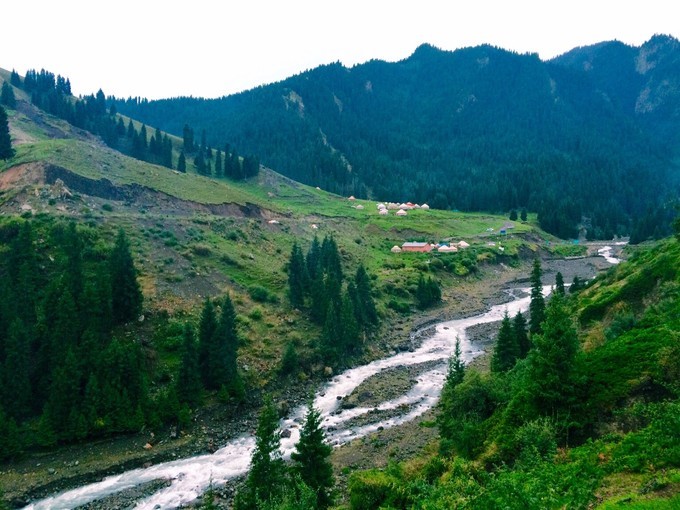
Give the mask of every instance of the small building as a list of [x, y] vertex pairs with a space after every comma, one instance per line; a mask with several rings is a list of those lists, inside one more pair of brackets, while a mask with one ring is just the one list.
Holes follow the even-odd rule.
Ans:
[[437, 251], [443, 253], [457, 252], [458, 248], [455, 246], [446, 245], [442, 245], [437, 248]]
[[398, 253], [402, 252], [402, 249], [398, 246], [396, 245], [392, 247], [390, 251], [393, 253]]
[[406, 242], [402, 244], [402, 251], [409, 252], [429, 252], [433, 249], [433, 245], [429, 243], [425, 242]]
[[399, 209], [396, 213], [397, 216], [406, 216], [407, 214], [407, 212], [403, 209]]

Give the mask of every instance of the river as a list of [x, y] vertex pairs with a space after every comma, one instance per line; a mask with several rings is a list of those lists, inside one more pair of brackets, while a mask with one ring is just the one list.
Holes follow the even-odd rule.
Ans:
[[[456, 337], [460, 338], [464, 361], [468, 362], [484, 352], [476, 349], [466, 335], [466, 329], [472, 326], [501, 320], [506, 311], [511, 316], [527, 308], [530, 300], [527, 288], [509, 291], [512, 301], [494, 306], [483, 314], [439, 323], [434, 333], [428, 337], [412, 352], [402, 352], [340, 373], [322, 387], [315, 396], [314, 405], [322, 413], [329, 443], [338, 446], [382, 428], [389, 428], [413, 419], [430, 409], [437, 403], [446, 375], [448, 360], [453, 353]], [[34, 510], [51, 509], [70, 509], [120, 492], [154, 480], [164, 479], [172, 481], [169, 485], [137, 503], [136, 509], [145, 510], [174, 508], [193, 501], [212, 484], [218, 485], [246, 473], [255, 443], [253, 435], [243, 435], [229, 442], [214, 453], [163, 463], [146, 468], [136, 469], [32, 503], [26, 509]], [[391, 413], [388, 418], [379, 418], [381, 414], [375, 412], [376, 406], [345, 409], [341, 404], [343, 397], [348, 395], [366, 379], [384, 370], [402, 366], [417, 365], [429, 362], [433, 367], [419, 375], [411, 388], [401, 396], [378, 404], [377, 409], [383, 411], [398, 409], [405, 412]], [[289, 457], [299, 437], [299, 426], [307, 409], [301, 406], [281, 422], [281, 430], [290, 430], [290, 437], [282, 438], [281, 449], [285, 457]], [[359, 417], [362, 425], [352, 425]], [[545, 295], [551, 290], [547, 285], [544, 289]], [[370, 419], [376, 414], [376, 422]]]

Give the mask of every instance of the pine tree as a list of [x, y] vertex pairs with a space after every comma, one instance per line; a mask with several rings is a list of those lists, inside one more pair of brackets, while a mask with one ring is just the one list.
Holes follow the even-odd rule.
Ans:
[[219, 320], [213, 336], [212, 347], [213, 349], [209, 356], [208, 362], [209, 382], [209, 388], [216, 389], [225, 388], [235, 396], [241, 384], [237, 369], [237, 358], [238, 338], [236, 328], [236, 316], [231, 299], [228, 294], [223, 301]]
[[291, 458], [294, 462], [294, 470], [305, 484], [317, 494], [316, 509], [326, 509], [332, 504], [333, 500], [331, 492], [334, 484], [333, 471], [330, 461], [332, 447], [325, 442], [325, 436], [322, 426], [321, 413], [313, 407], [313, 403], [310, 399], [304, 423], [300, 433], [300, 438], [295, 447], [295, 451], [291, 454]]
[[195, 407], [200, 404], [202, 387], [199, 366], [198, 354], [196, 346], [194, 328], [190, 323], [186, 323], [184, 328], [182, 349], [179, 372], [177, 377], [176, 386], [176, 391], [177, 397], [180, 403], [186, 403], [191, 407]]
[[559, 411], [563, 410], [572, 403], [574, 392], [574, 373], [576, 357], [580, 347], [577, 334], [565, 306], [563, 296], [556, 294], [549, 301], [542, 333], [532, 337], [533, 347], [527, 358], [526, 388], [534, 407], [539, 414], [555, 417]]
[[186, 160], [185, 156], [184, 151], [183, 149], [180, 153], [178, 160], [177, 169], [179, 172], [186, 173]]
[[520, 214], [520, 219], [522, 222], [526, 222], [527, 220], [527, 212], [526, 208], [522, 208]]
[[223, 176], [222, 154], [220, 149], [216, 149], [215, 166], [215, 178], [219, 178]]
[[459, 384], [463, 381], [465, 370], [465, 364], [462, 357], [460, 338], [456, 337], [454, 352], [453, 356], [449, 360], [447, 377], [445, 385], [455, 386]]
[[110, 278], [112, 289], [112, 312], [114, 323], [119, 324], [128, 322], [137, 318], [141, 312], [143, 299], [130, 249], [129, 243], [124, 231], [120, 228], [110, 259]]
[[565, 295], [565, 288], [563, 276], [561, 272], [557, 272], [556, 277], [555, 292], [563, 296]]
[[30, 358], [30, 339], [26, 326], [21, 319], [15, 318], [10, 325], [4, 351], [5, 359], [0, 381], [2, 385], [0, 397], [3, 404], [8, 411], [9, 416], [20, 422], [29, 416], [31, 409]]
[[526, 328], [526, 320], [521, 312], [519, 310], [513, 319], [513, 332], [516, 338], [517, 345], [519, 349], [519, 358], [522, 359], [526, 357], [531, 347], [531, 343], [528, 336]]
[[360, 350], [360, 343], [359, 326], [357, 320], [353, 301], [348, 292], [345, 292], [342, 298], [339, 321], [340, 331], [339, 345], [340, 349], [343, 353], [352, 354]]
[[354, 281], [356, 286], [357, 298], [355, 305], [358, 304], [357, 314], [360, 326], [365, 330], [378, 324], [378, 316], [373, 298], [371, 292], [371, 287], [370, 280], [364, 267], [361, 263], [357, 269]]
[[14, 109], [16, 108], [16, 99], [14, 93], [13, 87], [6, 81], [4, 81], [2, 87], [0, 94], [0, 105], [6, 106], [7, 108]]
[[519, 355], [519, 348], [517, 344], [517, 338], [514, 333], [510, 319], [507, 312], [507, 310], [501, 322], [501, 325], [491, 361], [491, 371], [498, 373], [505, 372], [513, 368]]
[[278, 430], [278, 419], [277, 412], [271, 397], [267, 397], [265, 401], [259, 416], [255, 440], [256, 442], [247, 479], [237, 494], [234, 506], [235, 510], [257, 510], [261, 503], [266, 503], [279, 496], [283, 491], [285, 480], [285, 467], [280, 450], [280, 434]]
[[513, 209], [510, 211], [509, 218], [512, 221], [516, 221], [518, 217], [516, 209]]
[[302, 251], [298, 244], [294, 243], [292, 248], [288, 270], [289, 296], [292, 307], [300, 309], [304, 306], [304, 300], [307, 276], [304, 258]]
[[5, 109], [0, 105], [0, 160], [8, 159], [13, 157], [15, 153], [14, 149], [12, 148], [11, 139], [9, 131], [8, 118]]
[[183, 152], [189, 153], [193, 153], [195, 149], [194, 140], [194, 132], [192, 128], [187, 124], [185, 124], [183, 130]]
[[537, 334], [541, 332], [541, 323], [543, 322], [545, 315], [545, 303], [542, 291], [542, 284], [541, 280], [542, 272], [540, 262], [538, 258], [534, 259], [530, 280], [531, 284], [531, 296], [529, 308], [530, 316], [530, 326], [529, 330], [532, 335]]
[[200, 373], [205, 387], [211, 389], [213, 385], [211, 381], [209, 365], [210, 361], [210, 357], [214, 355], [215, 349], [213, 345], [215, 338], [215, 332], [217, 328], [217, 319], [212, 301], [208, 298], [206, 298], [201, 312], [199, 325], [198, 340], [198, 358]]

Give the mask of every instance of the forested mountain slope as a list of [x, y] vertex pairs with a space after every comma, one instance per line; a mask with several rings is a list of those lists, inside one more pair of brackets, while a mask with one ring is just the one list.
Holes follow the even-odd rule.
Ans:
[[[180, 136], [185, 125], [206, 134], [208, 143], [217, 148], [228, 142], [242, 153], [257, 154], [265, 164], [297, 180], [343, 194], [374, 197], [383, 200], [426, 202], [438, 208], [499, 211], [525, 207], [538, 213], [542, 227], [564, 238], [576, 236], [581, 225], [589, 237], [605, 238], [631, 232], [638, 221], [652, 214], [664, 227], [657, 235], [668, 234], [667, 214], [658, 212], [677, 185], [678, 121], [678, 41], [658, 35], [637, 49], [613, 42], [576, 50], [546, 63], [533, 54], [520, 55], [486, 45], [449, 52], [423, 44], [408, 58], [395, 64], [375, 60], [348, 69], [338, 63], [322, 66], [283, 81], [219, 99], [177, 98], [150, 102], [138, 99], [116, 100], [118, 110]], [[655, 235], [649, 224], [637, 234], [642, 239]]]

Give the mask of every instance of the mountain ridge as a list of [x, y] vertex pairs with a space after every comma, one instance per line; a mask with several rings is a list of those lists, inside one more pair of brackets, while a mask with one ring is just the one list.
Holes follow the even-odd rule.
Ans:
[[[638, 218], [660, 207], [658, 199], [680, 182], [676, 162], [680, 144], [676, 131], [680, 84], [673, 77], [677, 40], [656, 38], [641, 46], [652, 65], [643, 84], [635, 72], [633, 58], [604, 59], [614, 71], [601, 73], [598, 66], [590, 73], [571, 63], [611, 48], [607, 42], [544, 63], [536, 54], [518, 54], [488, 45], [445, 51], [428, 44], [420, 45], [409, 58], [393, 63], [375, 60], [347, 68], [338, 63], [321, 66], [276, 83], [214, 100], [183, 98], [156, 101], [112, 99], [119, 110], [178, 134], [185, 123], [206, 134], [210, 145], [219, 146], [226, 141], [247, 152], [261, 155], [262, 161], [288, 177], [341, 194], [400, 201], [409, 196], [440, 208], [499, 212], [522, 207], [538, 212], [542, 227], [561, 237], [577, 237], [576, 226], [585, 226], [589, 237], [604, 238], [631, 232]], [[634, 110], [635, 100], [647, 111], [642, 119]], [[615, 45], [624, 57], [635, 50], [623, 45]]]

